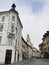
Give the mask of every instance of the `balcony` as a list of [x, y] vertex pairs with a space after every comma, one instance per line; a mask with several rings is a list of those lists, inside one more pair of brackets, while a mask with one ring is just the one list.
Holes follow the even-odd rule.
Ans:
[[15, 34], [10, 32], [9, 34], [8, 32], [8, 38], [15, 38]]

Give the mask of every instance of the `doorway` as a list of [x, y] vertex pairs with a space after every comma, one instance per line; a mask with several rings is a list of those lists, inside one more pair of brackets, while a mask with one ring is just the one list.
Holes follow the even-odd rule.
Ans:
[[6, 50], [5, 62], [5, 64], [11, 64], [11, 62], [12, 50]]

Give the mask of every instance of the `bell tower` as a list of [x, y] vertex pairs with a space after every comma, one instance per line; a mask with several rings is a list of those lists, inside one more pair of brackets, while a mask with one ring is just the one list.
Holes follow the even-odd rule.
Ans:
[[33, 43], [32, 45], [31, 40], [29, 34], [27, 34], [27, 38], [26, 39], [27, 43], [31, 46], [33, 46]]
[[30, 37], [28, 33], [27, 36], [26, 41], [29, 42], [30, 42]]

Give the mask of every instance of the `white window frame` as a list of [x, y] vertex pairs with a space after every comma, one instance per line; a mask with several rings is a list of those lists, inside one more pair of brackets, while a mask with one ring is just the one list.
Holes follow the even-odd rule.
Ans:
[[13, 43], [12, 39], [13, 41], [12, 37], [8, 37], [9, 46], [10, 45], [14, 44]]
[[3, 25], [0, 25], [0, 32], [4, 31], [3, 30]]
[[14, 32], [14, 25], [11, 25], [11, 32]]
[[16, 16], [12, 15], [12, 21], [15, 21], [15, 17]]
[[2, 16], [2, 22], [5, 21], [5, 16]]

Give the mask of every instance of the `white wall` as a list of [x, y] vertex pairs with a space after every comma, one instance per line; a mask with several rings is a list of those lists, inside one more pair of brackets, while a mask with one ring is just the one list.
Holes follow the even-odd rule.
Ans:
[[12, 58], [11, 63], [15, 62], [14, 61], [14, 56], [15, 50], [14, 52], [14, 47], [10, 46], [0, 46], [0, 64], [4, 64], [5, 62], [6, 50], [9, 49], [7, 50], [12, 50], [12, 57], [11, 60]]
[[[17, 25], [17, 16], [16, 13], [13, 12], [7, 12], [7, 13], [4, 13], [0, 15], [0, 23], [4, 24], [3, 32], [0, 32], [1, 37], [2, 36], [2, 41], [0, 45], [4, 45], [4, 46], [0, 46], [0, 63], [4, 63], [5, 62], [5, 53], [6, 53], [6, 49], [12, 49], [12, 61], [11, 61], [13, 63], [14, 62], [14, 54], [15, 54], [15, 49], [14, 48], [15, 47], [16, 39], [19, 41], [19, 45], [17, 49], [19, 50], [19, 59], [21, 61], [22, 60], [22, 52], [21, 49], [22, 47], [21, 48], [22, 44], [21, 44], [21, 31], [22, 31], [21, 26], [18, 20], [18, 25]], [[12, 23], [13, 23], [15, 27], [17, 27], [18, 28], [18, 34], [16, 34], [16, 30], [14, 30], [14, 33], [15, 33], [15, 39], [14, 39], [14, 44], [12, 44], [12, 46], [10, 46], [10, 44], [8, 44], [8, 39], [7, 39], [8, 33], [10, 32], [10, 29], [12, 29], [10, 28]], [[3, 23], [1, 22], [1, 18], [2, 16], [5, 16], [5, 21]], [[12, 19], [12, 15], [15, 15], [16, 19], [15, 19], [15, 22], [10, 19]], [[7, 46], [7, 45], [9, 45]], [[17, 57], [17, 55], [16, 56]], [[17, 58], [16, 59], [17, 60]], [[17, 43], [18, 44], [18, 43]], [[14, 46], [14, 47], [13, 46]], [[3, 55], [4, 54], [4, 55]]]

